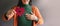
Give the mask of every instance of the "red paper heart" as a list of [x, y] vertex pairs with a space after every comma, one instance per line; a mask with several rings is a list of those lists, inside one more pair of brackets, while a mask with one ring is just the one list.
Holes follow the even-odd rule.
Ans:
[[16, 10], [15, 10], [18, 16], [20, 16], [24, 14], [25, 10], [23, 7], [19, 8], [21, 7], [16, 7]]

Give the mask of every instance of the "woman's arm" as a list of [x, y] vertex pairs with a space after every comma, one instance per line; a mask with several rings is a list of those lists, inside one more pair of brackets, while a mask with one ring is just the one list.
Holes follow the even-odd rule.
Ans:
[[35, 6], [31, 6], [33, 7], [32, 10], [35, 15], [36, 17], [37, 15], [38, 20], [36, 24], [40, 24], [40, 25], [44, 23], [44, 21], [40, 13], [38, 8]]
[[16, 13], [14, 9], [11, 9], [6, 12], [8, 13], [3, 14], [2, 18], [3, 18], [4, 21], [10, 20], [14, 15]]

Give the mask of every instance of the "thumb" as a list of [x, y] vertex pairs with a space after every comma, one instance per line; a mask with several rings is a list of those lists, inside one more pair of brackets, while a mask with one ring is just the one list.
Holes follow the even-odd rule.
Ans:
[[33, 12], [30, 13], [33, 15]]

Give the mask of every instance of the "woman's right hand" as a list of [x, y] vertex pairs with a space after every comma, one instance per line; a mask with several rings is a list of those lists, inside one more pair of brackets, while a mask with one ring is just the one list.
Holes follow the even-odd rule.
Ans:
[[14, 9], [10, 9], [6, 14], [7, 17], [9, 18], [14, 17], [12, 16], [16, 13]]

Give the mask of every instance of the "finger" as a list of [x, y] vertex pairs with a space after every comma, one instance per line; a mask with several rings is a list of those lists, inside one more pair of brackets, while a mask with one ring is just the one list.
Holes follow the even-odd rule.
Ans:
[[27, 15], [29, 14], [24, 14]]
[[28, 17], [31, 15], [27, 14], [25, 15]]
[[25, 15], [31, 15], [27, 13], [26, 13]]
[[30, 12], [31, 15], [34, 13]]
[[15, 9], [14, 11], [13, 9], [13, 13], [16, 13]]
[[26, 14], [26, 17], [30, 17], [31, 15], [30, 14]]

